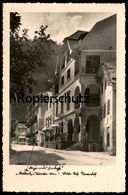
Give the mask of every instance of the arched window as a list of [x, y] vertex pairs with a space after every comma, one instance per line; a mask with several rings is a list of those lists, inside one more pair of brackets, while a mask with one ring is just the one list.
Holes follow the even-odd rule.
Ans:
[[67, 101], [67, 111], [71, 110], [70, 109], [70, 101], [71, 103], [70, 94], [70, 90], [66, 93]]
[[75, 104], [74, 107], [76, 108], [80, 107], [80, 98], [79, 100], [80, 93], [80, 89], [78, 85], [75, 90], [74, 96], [72, 100]]
[[75, 60], [75, 73], [74, 73], [76, 77], [79, 73], [79, 57], [77, 56]]

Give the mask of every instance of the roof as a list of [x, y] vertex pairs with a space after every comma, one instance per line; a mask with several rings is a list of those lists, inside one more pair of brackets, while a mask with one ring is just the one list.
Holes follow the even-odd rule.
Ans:
[[64, 39], [63, 42], [66, 40], [70, 40], [68, 39], [73, 40], [77, 40], [82, 39], [86, 36], [88, 32], [87, 31], [77, 30], [76, 32], [69, 36]]
[[98, 50], [102, 49], [106, 49], [106, 50], [110, 48], [110, 47], [114, 50], [116, 50], [116, 14], [113, 15], [100, 21], [95, 24], [87, 35], [82, 41], [81, 45], [81, 49], [86, 49], [91, 50], [91, 49], [95, 50], [96, 48]]
[[100, 26], [101, 28], [101, 25], [104, 26], [106, 26], [106, 25], [114, 22], [115, 24], [116, 18], [116, 14], [113, 15], [102, 20], [97, 22], [94, 26], [96, 25], [98, 27], [99, 24]]

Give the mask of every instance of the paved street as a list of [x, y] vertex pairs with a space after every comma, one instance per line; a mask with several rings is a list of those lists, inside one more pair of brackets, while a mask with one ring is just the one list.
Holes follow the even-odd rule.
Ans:
[[91, 152], [75, 151], [57, 150], [53, 149], [49, 149], [37, 146], [32, 147], [34, 146], [18, 145], [12, 145], [12, 149], [10, 157], [10, 164], [25, 165], [70, 165], [111, 165], [115, 164], [116, 157], [112, 156], [109, 155], [109, 154], [101, 152]]

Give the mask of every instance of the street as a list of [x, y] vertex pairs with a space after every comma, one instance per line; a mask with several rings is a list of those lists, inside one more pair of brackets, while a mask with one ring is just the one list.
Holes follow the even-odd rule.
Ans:
[[109, 154], [101, 152], [92, 152], [76, 151], [58, 150], [36, 146], [20, 145], [13, 144], [11, 147], [10, 158], [10, 164], [19, 165], [114, 165], [116, 160], [116, 157], [114, 156], [110, 156]]

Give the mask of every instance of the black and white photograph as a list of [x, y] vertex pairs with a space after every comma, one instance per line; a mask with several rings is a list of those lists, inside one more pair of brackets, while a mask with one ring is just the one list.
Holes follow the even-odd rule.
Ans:
[[[86, 175], [87, 167], [91, 168], [96, 167], [90, 174], [96, 177], [98, 170], [111, 168], [115, 171], [120, 156], [118, 146], [121, 141], [119, 136], [122, 130], [122, 145], [124, 142], [124, 137], [125, 132], [124, 125], [119, 120], [119, 115], [123, 119], [119, 110], [117, 100], [119, 97], [118, 83], [122, 82], [118, 76], [125, 67], [124, 60], [122, 64], [118, 56], [119, 52], [123, 47], [119, 45], [118, 21], [120, 13], [119, 5], [113, 9], [109, 7], [105, 9], [99, 6], [92, 11], [86, 7], [85, 11], [79, 11], [79, 3], [73, 10], [67, 9], [62, 6], [59, 11], [54, 9], [57, 5], [51, 5], [50, 10], [46, 9], [39, 3], [39, 12], [36, 4], [22, 5], [20, 10], [17, 4], [9, 9], [9, 4], [5, 3], [4, 7], [8, 12], [7, 22], [9, 30], [5, 33], [8, 38], [8, 49], [7, 54], [9, 54], [7, 62], [8, 66], [4, 70], [8, 77], [7, 91], [4, 96], [8, 106], [8, 114], [4, 113], [8, 119], [4, 118], [6, 131], [3, 129], [8, 135], [4, 135], [7, 140], [6, 151], [8, 151], [8, 166], [16, 167], [20, 171], [16, 173], [21, 179], [30, 174], [35, 176], [44, 175], [44, 170], [48, 170], [52, 167], [57, 170], [63, 170], [59, 174], [66, 175]], [[81, 172], [63, 171], [66, 167], [75, 167], [81, 168]], [[119, 94], [124, 96], [124, 82]], [[125, 12], [124, 7], [120, 3], [121, 13]], [[18, 167], [26, 167], [23, 173]], [[49, 175], [56, 175], [53, 170]], [[123, 125], [119, 128], [117, 121]], [[36, 172], [34, 167], [40, 167]], [[117, 67], [123, 65], [122, 69]], [[32, 6], [31, 12], [29, 6]], [[124, 99], [119, 101], [123, 103]], [[124, 155], [123, 149], [121, 154]], [[71, 8], [67, 3], [67, 7]], [[124, 73], [121, 78], [123, 80]], [[121, 147], [124, 148], [125, 144]]]

